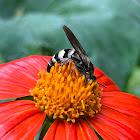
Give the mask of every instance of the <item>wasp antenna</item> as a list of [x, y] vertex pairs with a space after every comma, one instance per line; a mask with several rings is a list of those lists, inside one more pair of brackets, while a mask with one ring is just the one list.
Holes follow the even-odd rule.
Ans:
[[98, 84], [106, 88], [108, 88], [106, 86], [98, 82], [97, 81]]

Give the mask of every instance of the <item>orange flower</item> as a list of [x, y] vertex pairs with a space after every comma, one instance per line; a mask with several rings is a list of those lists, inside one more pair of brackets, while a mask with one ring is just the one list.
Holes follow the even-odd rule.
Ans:
[[[74, 84], [70, 83], [68, 78], [67, 79], [67, 84], [66, 80], [58, 80], [58, 85], [54, 83], [58, 77], [52, 77], [45, 72], [48, 63], [51, 57], [45, 56], [31, 56], [21, 59], [17, 60], [4, 64], [0, 65], [0, 100], [7, 99], [18, 98], [31, 95], [34, 96], [34, 101], [28, 100], [18, 100], [6, 102], [0, 104], [0, 139], [34, 139], [41, 127], [44, 121], [46, 116], [52, 117], [54, 121], [48, 130], [44, 138], [46, 140], [60, 139], [63, 140], [74, 140], [81, 139], [85, 140], [92, 139], [94, 140], [98, 138], [95, 131], [104, 139], [140, 139], [140, 99], [133, 95], [122, 92], [120, 90], [115, 83], [102, 72], [102, 71], [95, 67], [95, 74], [98, 82], [103, 84], [108, 87], [105, 88], [97, 84], [92, 82], [87, 85], [83, 84], [81, 89], [77, 82], [85, 78], [78, 79]], [[75, 94], [75, 90], [73, 90], [74, 85], [78, 89], [76, 96]], [[47, 83], [46, 78], [48, 81], [49, 76], [52, 80], [52, 83]], [[54, 86], [58, 87], [59, 84], [60, 89], [51, 88]], [[63, 93], [65, 90], [65, 94], [58, 95], [59, 92]], [[67, 85], [63, 87], [64, 81]], [[53, 85], [49, 88], [49, 84]], [[63, 74], [67, 77], [69, 75]], [[70, 86], [68, 91], [68, 85]], [[45, 78], [46, 74], [48, 77]], [[38, 75], [39, 71], [41, 73]], [[60, 77], [61, 79], [64, 77]], [[76, 71], [75, 76], [76, 78]], [[60, 108], [59, 110], [58, 105]]]

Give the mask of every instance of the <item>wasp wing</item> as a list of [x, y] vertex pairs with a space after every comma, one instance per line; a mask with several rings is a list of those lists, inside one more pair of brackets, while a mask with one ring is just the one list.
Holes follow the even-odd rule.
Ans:
[[80, 43], [72, 32], [68, 27], [64, 25], [63, 28], [64, 31], [67, 36], [67, 37], [69, 40], [71, 44], [76, 51], [79, 56], [85, 65], [85, 66], [89, 64], [88, 63], [90, 60], [88, 56], [83, 48]]

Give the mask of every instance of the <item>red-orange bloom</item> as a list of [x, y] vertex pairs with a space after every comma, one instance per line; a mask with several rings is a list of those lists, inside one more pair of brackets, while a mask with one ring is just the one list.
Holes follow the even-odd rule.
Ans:
[[[98, 138], [95, 131], [104, 139], [124, 139], [140, 139], [140, 99], [133, 95], [122, 92], [120, 90], [115, 83], [102, 72], [102, 71], [95, 67], [95, 74], [98, 82], [103, 84], [108, 87], [106, 88], [99, 85], [100, 90], [103, 87], [101, 101], [102, 106], [100, 111], [92, 117], [86, 117], [86, 121], [81, 118], [76, 120], [75, 123], [70, 123], [65, 120], [56, 119], [51, 126], [44, 137], [45, 140], [52, 140], [56, 139], [67, 140], [76, 140], [81, 139], [86, 140], [90, 139], [96, 140]], [[42, 125], [45, 119], [46, 114], [39, 109], [35, 107], [35, 102], [28, 100], [14, 100], [16, 101], [11, 101], [0, 104], [0, 139], [30, 139], [34, 139]], [[38, 73], [41, 71], [45, 70], [51, 57], [45, 56], [31, 56], [21, 59], [17, 60], [4, 64], [0, 65], [0, 100], [9, 99], [22, 97], [31, 95], [29, 91], [35, 87], [36, 83], [39, 78]]]

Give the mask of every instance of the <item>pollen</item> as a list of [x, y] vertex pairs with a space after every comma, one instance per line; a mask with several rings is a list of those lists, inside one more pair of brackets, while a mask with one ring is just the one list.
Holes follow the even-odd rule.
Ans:
[[29, 91], [34, 98], [35, 104], [36, 107], [40, 109], [47, 114], [47, 116], [53, 119], [57, 119], [59, 118], [71, 122], [75, 123], [76, 119], [88, 116], [92, 117], [96, 114], [101, 110], [101, 102], [100, 104], [102, 90], [99, 90], [99, 86], [97, 82], [94, 82], [91, 80], [87, 83], [85, 79], [85, 75], [81, 76], [80, 76], [79, 72], [75, 69], [74, 70], [74, 65], [72, 61], [71, 61], [61, 66], [57, 63], [51, 68], [50, 73], [49, 73], [44, 70], [38, 74], [40, 78], [37, 82], [35, 87], [34, 88], [34, 89]]

